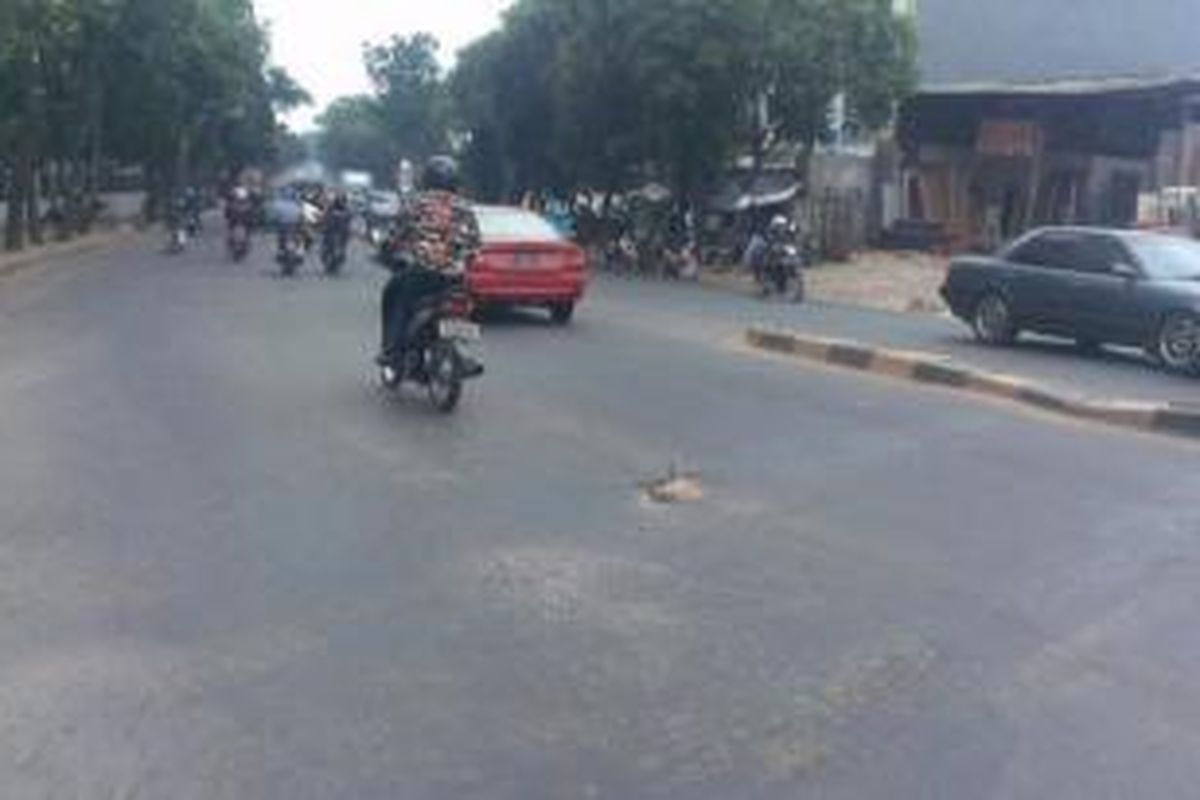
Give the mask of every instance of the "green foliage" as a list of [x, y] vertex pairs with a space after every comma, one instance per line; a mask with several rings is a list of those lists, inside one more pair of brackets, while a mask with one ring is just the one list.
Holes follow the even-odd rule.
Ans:
[[[870, 130], [888, 124], [895, 104], [913, 84], [915, 40], [908, 23], [894, 16], [887, 0], [591, 0], [517, 0], [500, 30], [465, 50], [450, 81], [456, 123], [470, 133], [467, 163], [477, 184], [496, 195], [534, 188], [584, 186], [612, 190], [649, 178], [668, 182], [683, 196], [695, 196], [736, 150], [754, 152], [773, 133], [811, 146], [829, 130], [828, 112], [834, 98], [844, 94], [853, 123]], [[758, 111], [765, 101], [770, 113], [764, 121]]]
[[438, 60], [439, 45], [436, 39], [426, 33], [409, 37], [397, 36], [386, 44], [368, 47], [365, 52], [365, 65], [374, 85], [381, 109], [384, 128], [398, 152], [412, 159], [422, 159], [444, 149], [446, 142], [445, 109], [442, 76]]
[[374, 87], [374, 94], [340, 98], [330, 105], [318, 120], [318, 152], [326, 165], [334, 169], [367, 171], [386, 184], [401, 159], [418, 162], [449, 148], [448, 83], [444, 78], [438, 59], [439, 43], [427, 33], [407, 37], [397, 36], [383, 44], [364, 48], [364, 64]]
[[330, 105], [317, 121], [320, 131], [318, 139], [318, 152], [322, 160], [328, 167], [339, 170], [356, 170], [369, 172], [379, 181], [386, 182], [400, 156], [388, 132], [383, 105], [375, 96], [364, 95], [340, 98]]
[[565, 177], [560, 167], [563, 160], [553, 151], [558, 143], [568, 137], [556, 137], [556, 127], [567, 118], [570, 110], [560, 100], [554, 78], [555, 62], [569, 32], [565, 4], [551, 0], [537, 0], [517, 5], [508, 15], [504, 30], [480, 40], [460, 54], [459, 64], [451, 78], [451, 92], [457, 114], [456, 123], [471, 134], [465, 160], [469, 175], [492, 195], [502, 194], [507, 187], [547, 187], [560, 185]]
[[[8, 173], [10, 206], [22, 206], [41, 188], [59, 194], [95, 190], [97, 170], [103, 160], [142, 164], [160, 194], [179, 182], [213, 178], [246, 164], [269, 162], [279, 141], [275, 114], [307, 101], [307, 95], [283, 71], [268, 68], [268, 41], [249, 0], [1, 0], [0, 5], [0, 174]], [[9, 246], [19, 245], [24, 228], [36, 229], [36, 217], [23, 218], [10, 209]], [[35, 180], [38, 175], [53, 175], [53, 181]]]
[[770, 97], [773, 121], [781, 134], [811, 146], [828, 131], [828, 110], [835, 97], [844, 93], [851, 121], [868, 130], [878, 129], [890, 121], [896, 102], [910, 91], [915, 81], [915, 35], [908, 20], [894, 16], [890, 0], [755, 0], [758, 32], [753, 37], [760, 44], [752, 50], [758, 90]]

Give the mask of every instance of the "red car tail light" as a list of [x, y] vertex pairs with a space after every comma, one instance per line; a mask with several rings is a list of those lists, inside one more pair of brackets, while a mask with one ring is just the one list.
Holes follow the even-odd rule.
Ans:
[[568, 268], [573, 271], [582, 272], [587, 270], [588, 266], [587, 252], [576, 245], [572, 250], [568, 258]]

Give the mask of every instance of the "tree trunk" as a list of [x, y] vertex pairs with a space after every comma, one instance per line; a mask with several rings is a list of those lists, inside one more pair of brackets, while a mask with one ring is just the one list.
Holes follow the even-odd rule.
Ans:
[[24, 248], [26, 236], [25, 216], [26, 208], [24, 173], [19, 159], [13, 170], [11, 179], [8, 185], [7, 202], [7, 216], [5, 234], [5, 249], [9, 251], [17, 251]]
[[44, 66], [42, 49], [36, 42], [31, 50], [26, 79], [24, 108], [26, 115], [23, 126], [23, 151], [22, 156], [27, 172], [25, 192], [26, 206], [26, 221], [30, 241], [37, 246], [44, 243], [38, 181], [42, 154], [38, 137], [44, 136], [46, 131]]
[[25, 196], [26, 202], [26, 219], [30, 243], [40, 246], [45, 243], [40, 205], [41, 195], [39, 189], [38, 170], [37, 166], [31, 163], [28, 175], [28, 182]]

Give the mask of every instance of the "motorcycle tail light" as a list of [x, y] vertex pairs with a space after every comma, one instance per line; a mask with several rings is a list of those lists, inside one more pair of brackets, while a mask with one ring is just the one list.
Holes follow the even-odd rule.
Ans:
[[443, 308], [446, 313], [454, 317], [465, 318], [470, 316], [473, 310], [473, 306], [470, 296], [463, 294], [450, 296], [444, 304]]

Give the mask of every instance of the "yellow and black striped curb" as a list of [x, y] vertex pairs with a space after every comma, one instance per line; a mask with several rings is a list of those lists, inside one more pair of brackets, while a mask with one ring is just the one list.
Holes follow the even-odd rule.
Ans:
[[1183, 436], [1200, 438], [1200, 405], [1118, 400], [1099, 400], [1062, 393], [1022, 378], [965, 367], [937, 354], [878, 348], [851, 341], [828, 338], [779, 329], [751, 328], [746, 333], [747, 342], [757, 349], [801, 358], [826, 364], [1009, 401], [1057, 414], [1106, 424]]

